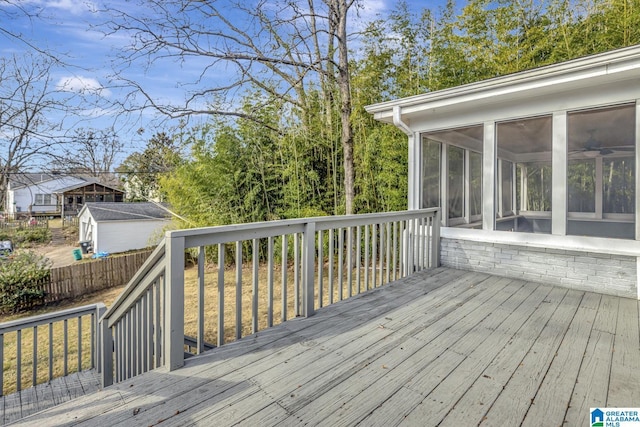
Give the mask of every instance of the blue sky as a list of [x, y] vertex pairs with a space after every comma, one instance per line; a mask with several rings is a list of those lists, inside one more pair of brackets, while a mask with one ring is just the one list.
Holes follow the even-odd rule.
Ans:
[[[115, 110], [106, 105], [122, 98], [124, 94], [112, 81], [112, 62], [115, 54], [123, 49], [130, 40], [120, 34], [106, 36], [97, 26], [105, 21], [106, 17], [100, 10], [100, 4], [87, 0], [10, 0], [9, 3], [18, 4], [27, 11], [42, 9], [42, 18], [30, 18], [21, 13], [13, 5], [0, 2], [0, 17], [3, 29], [15, 34], [42, 50], [51, 52], [63, 59], [66, 65], [55, 69], [51, 78], [57, 87], [71, 93], [83, 93], [86, 99], [81, 106], [83, 111], [70, 120], [66, 118], [65, 127], [77, 126], [103, 129], [113, 126], [127, 147], [120, 160], [132, 152], [141, 150], [148, 139], [166, 123], [158, 126], [151, 111], [129, 117], [117, 116]], [[185, 90], [177, 85], [177, 76], [183, 76], [199, 68], [186, 66], [170, 61], [166, 61], [148, 70], [137, 64], [125, 70], [127, 77], [144, 83], [145, 87], [154, 98], [183, 100], [185, 96]], [[389, 12], [395, 5], [395, 0], [364, 0], [365, 7], [358, 19], [353, 18], [352, 28]], [[4, 35], [0, 35], [0, 54], [6, 57], [14, 54], [21, 55], [30, 49], [25, 44]], [[424, 7], [437, 8], [444, 0], [424, 1], [413, 0], [408, 2], [416, 11]], [[123, 0], [109, 1], [110, 6], [125, 7], [130, 12], [136, 7], [134, 3]], [[224, 76], [224, 70], [220, 70], [220, 75]], [[136, 132], [142, 128], [145, 132]]]

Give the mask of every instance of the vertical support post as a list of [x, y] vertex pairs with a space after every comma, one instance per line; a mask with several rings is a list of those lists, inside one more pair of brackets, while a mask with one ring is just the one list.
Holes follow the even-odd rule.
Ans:
[[102, 317], [106, 311], [106, 306], [100, 302], [96, 307], [96, 311], [92, 319], [92, 340], [93, 344], [92, 357], [92, 367], [97, 369], [98, 374], [102, 372], [103, 342], [101, 334], [101, 326], [100, 321]]
[[112, 332], [108, 325], [108, 319], [102, 317], [103, 311], [100, 316], [99, 325], [99, 333], [101, 342], [100, 347], [100, 362], [101, 384], [102, 388], [106, 387], [113, 384], [113, 337]]
[[310, 222], [305, 225], [305, 228], [303, 234], [303, 257], [304, 261], [303, 266], [303, 315], [306, 317], [311, 317], [314, 313], [314, 287], [315, 265], [315, 241], [316, 225], [314, 222]]
[[173, 237], [169, 231], [166, 240], [166, 253], [168, 257], [166, 268], [165, 295], [165, 305], [166, 309], [164, 342], [165, 344], [165, 366], [171, 371], [181, 367], [184, 363], [184, 258], [185, 242], [184, 237]]
[[434, 215], [432, 222], [431, 245], [431, 267], [435, 268], [440, 266], [440, 210], [437, 210]]
[[568, 145], [567, 136], [567, 115], [566, 111], [553, 113], [552, 124], [552, 196], [552, 216], [551, 233], [554, 235], [566, 235], [567, 227], [567, 209], [568, 211], [567, 194]]
[[[483, 205], [482, 214], [483, 230], [495, 230], [496, 224], [496, 176], [497, 154], [495, 138], [495, 124], [492, 120], [484, 123], [483, 146], [483, 173], [482, 184], [483, 188], [482, 197]], [[443, 210], [441, 216], [446, 212]]]

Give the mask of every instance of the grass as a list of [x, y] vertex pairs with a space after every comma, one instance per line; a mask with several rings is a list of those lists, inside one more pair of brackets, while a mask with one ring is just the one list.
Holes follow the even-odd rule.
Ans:
[[[206, 343], [217, 344], [217, 316], [218, 306], [217, 283], [218, 270], [216, 265], [208, 265], [205, 270], [205, 315], [204, 322]], [[18, 315], [0, 316], [0, 323], [22, 317], [42, 314], [103, 301], [107, 307], [111, 306], [124, 287], [118, 287], [86, 295], [80, 298]], [[295, 316], [294, 307], [294, 272], [292, 268], [287, 270], [286, 320], [282, 315], [282, 299], [281, 266], [275, 266], [273, 273], [273, 325], [278, 324]], [[185, 270], [185, 334], [195, 337], [197, 333], [198, 317], [198, 288], [197, 267], [190, 267]], [[225, 344], [236, 339], [236, 296], [235, 267], [226, 267], [225, 273], [224, 330]], [[252, 265], [248, 263], [243, 265], [241, 303], [242, 320], [241, 327], [241, 336], [252, 334], [252, 304], [253, 298]], [[17, 341], [16, 332], [4, 335], [4, 395], [16, 391]], [[21, 359], [22, 363], [21, 381], [22, 389], [32, 385], [33, 337], [33, 329], [22, 331]], [[37, 384], [48, 381], [49, 326], [38, 327], [37, 354]], [[258, 331], [268, 327], [268, 270], [266, 265], [261, 265], [259, 269], [258, 292]], [[52, 346], [54, 357], [53, 369], [54, 378], [63, 374], [64, 362], [63, 321], [54, 325]], [[68, 321], [67, 364], [68, 373], [78, 369], [78, 330], [77, 319]], [[90, 368], [91, 347], [90, 342], [91, 324], [89, 315], [82, 318], [81, 334], [82, 338], [82, 369]], [[323, 284], [323, 306], [329, 304], [329, 287], [326, 263]], [[334, 278], [333, 297], [334, 302], [340, 299], [337, 274]], [[346, 273], [343, 282], [343, 297], [347, 297]], [[357, 294], [355, 284], [352, 288], [352, 293]], [[316, 288], [316, 306], [318, 305]]]

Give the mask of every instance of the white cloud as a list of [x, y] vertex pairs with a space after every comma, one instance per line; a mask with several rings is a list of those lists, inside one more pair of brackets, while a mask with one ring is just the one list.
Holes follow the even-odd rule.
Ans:
[[97, 9], [95, 4], [93, 2], [85, 0], [45, 0], [40, 2], [44, 7], [57, 9], [65, 11], [75, 15], [79, 15], [89, 11], [94, 11]]
[[78, 76], [68, 76], [60, 79], [55, 87], [59, 90], [67, 92], [73, 92], [83, 94], [92, 94], [104, 97], [108, 97], [111, 95], [111, 91], [103, 87], [96, 79], [88, 77]]

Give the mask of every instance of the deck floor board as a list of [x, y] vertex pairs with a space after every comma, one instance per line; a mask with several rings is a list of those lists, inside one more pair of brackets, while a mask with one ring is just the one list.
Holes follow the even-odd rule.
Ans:
[[[172, 372], [159, 369], [21, 419], [22, 425], [149, 425], [172, 426], [195, 425], [360, 425], [364, 426], [421, 425], [515, 425], [541, 419], [539, 411], [549, 408], [553, 424], [577, 425], [587, 420], [590, 406], [628, 406], [630, 388], [640, 389], [640, 337], [637, 301], [481, 274], [444, 268], [421, 273], [321, 309], [311, 318], [298, 318], [187, 360], [184, 367]], [[3, 401], [4, 411], [11, 402]]]
[[76, 397], [78, 397], [98, 391], [100, 387], [98, 376], [95, 370], [86, 370], [79, 373], [73, 373], [66, 377], [56, 378], [49, 382], [36, 385], [8, 395], [0, 397], [2, 410], [2, 417], [0, 424], [7, 424], [36, 413], [69, 401]]

